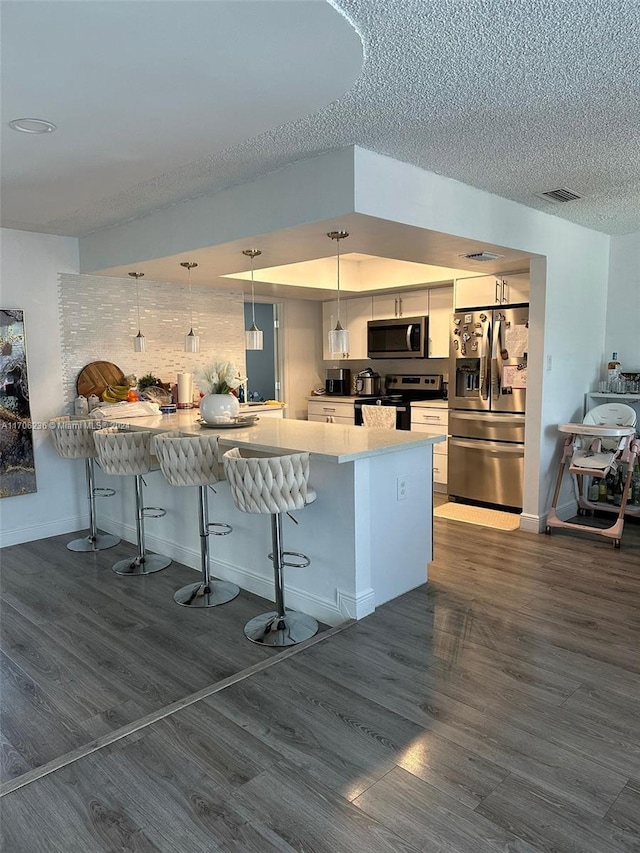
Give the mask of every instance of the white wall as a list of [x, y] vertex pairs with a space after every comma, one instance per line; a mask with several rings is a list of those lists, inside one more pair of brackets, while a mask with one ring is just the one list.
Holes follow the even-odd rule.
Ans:
[[640, 232], [611, 237], [609, 280], [604, 359], [608, 359], [613, 351], [617, 351], [623, 370], [640, 371]]
[[[24, 309], [31, 416], [35, 426], [60, 413], [63, 397], [61, 347], [58, 318], [57, 288], [59, 272], [78, 273], [78, 239], [2, 229], [0, 233], [1, 247], [1, 302], [3, 308]], [[82, 528], [86, 523], [87, 503], [84, 497], [84, 468], [81, 462], [70, 462], [59, 458], [49, 440], [47, 430], [35, 428], [33, 433], [37, 484], [37, 493], [4, 498], [0, 502], [0, 545], [5, 546], [58, 534]]]
[[307, 398], [315, 388], [324, 385], [322, 354], [322, 303], [305, 300], [288, 299], [283, 303], [282, 310], [283, 378], [283, 400], [287, 403], [286, 418], [307, 419]]

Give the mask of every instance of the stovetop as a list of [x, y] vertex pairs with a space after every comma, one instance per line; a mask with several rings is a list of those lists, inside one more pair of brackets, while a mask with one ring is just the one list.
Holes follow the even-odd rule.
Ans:
[[394, 396], [404, 402], [441, 399], [445, 399], [445, 386], [442, 374], [416, 375], [394, 374], [386, 376], [387, 397]]

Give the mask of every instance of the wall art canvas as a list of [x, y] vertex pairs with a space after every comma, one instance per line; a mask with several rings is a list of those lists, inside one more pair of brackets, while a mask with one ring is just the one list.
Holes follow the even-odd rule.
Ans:
[[24, 327], [24, 314], [23, 310], [0, 309], [0, 498], [9, 497], [37, 492], [34, 456], [32, 427], [30, 411]]

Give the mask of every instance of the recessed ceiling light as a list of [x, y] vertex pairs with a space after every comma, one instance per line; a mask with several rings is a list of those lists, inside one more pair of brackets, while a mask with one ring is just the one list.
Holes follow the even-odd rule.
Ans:
[[10, 121], [9, 126], [16, 131], [24, 133], [37, 134], [51, 133], [56, 130], [56, 125], [45, 120], [30, 118], [22, 118]]

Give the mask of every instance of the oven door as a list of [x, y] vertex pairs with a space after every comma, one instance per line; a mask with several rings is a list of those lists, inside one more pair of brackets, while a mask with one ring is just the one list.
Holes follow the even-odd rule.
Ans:
[[[410, 408], [408, 404], [402, 403], [384, 402], [380, 405], [392, 405], [396, 407], [396, 429], [401, 430], [410, 430]], [[354, 403], [354, 422], [356, 426], [363, 426], [362, 405], [371, 405], [373, 401], [364, 399]]]

